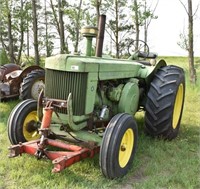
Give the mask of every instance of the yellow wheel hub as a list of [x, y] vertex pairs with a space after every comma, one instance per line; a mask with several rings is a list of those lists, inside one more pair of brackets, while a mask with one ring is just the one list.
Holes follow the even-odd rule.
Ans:
[[24, 138], [28, 141], [34, 140], [39, 138], [40, 136], [37, 129], [37, 125], [36, 125], [39, 120], [38, 119], [37, 112], [35, 111], [33, 111], [29, 113], [26, 117], [24, 121], [23, 128], [23, 132]]
[[183, 101], [184, 93], [184, 88], [183, 84], [180, 84], [177, 92], [174, 106], [173, 117], [173, 121], [172, 125], [173, 129], [177, 129], [176, 128], [178, 124], [181, 113]]
[[119, 164], [121, 168], [125, 167], [127, 164], [131, 156], [134, 144], [134, 135], [133, 130], [129, 128], [124, 134], [122, 138], [119, 150]]

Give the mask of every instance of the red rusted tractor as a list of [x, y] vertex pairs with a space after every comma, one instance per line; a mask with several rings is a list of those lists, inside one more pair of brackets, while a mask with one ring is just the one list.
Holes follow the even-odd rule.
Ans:
[[45, 73], [44, 69], [38, 66], [30, 66], [23, 70], [21, 67], [15, 64], [9, 63], [11, 64], [6, 64], [2, 66], [0, 66], [0, 101], [4, 100], [18, 97], [23, 100], [32, 98], [33, 99], [37, 99], [40, 92], [43, 87], [44, 89], [44, 81]]

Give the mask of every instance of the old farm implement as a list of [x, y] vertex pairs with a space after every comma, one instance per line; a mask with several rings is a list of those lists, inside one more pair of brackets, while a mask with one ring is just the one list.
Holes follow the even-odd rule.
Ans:
[[184, 101], [185, 87], [184, 71], [180, 68], [172, 65], [168, 66], [164, 60], [160, 60], [153, 65], [151, 65], [149, 60], [157, 58], [155, 54], [138, 50], [131, 55], [129, 59], [118, 59], [102, 57], [102, 51], [105, 21], [105, 17], [103, 14], [100, 19], [100, 26], [98, 32], [96, 52], [96, 56], [91, 56], [92, 48], [92, 38], [97, 36], [97, 30], [93, 27], [86, 27], [82, 29], [82, 34], [86, 37], [87, 41], [86, 56], [62, 54], [47, 58], [45, 64], [45, 89], [40, 94], [38, 100], [26, 100], [18, 104], [11, 113], [8, 122], [8, 132], [9, 138], [12, 144], [10, 148], [10, 157], [14, 157], [26, 153], [36, 156], [38, 159], [46, 157], [52, 160], [54, 165], [53, 172], [58, 172], [83, 158], [92, 157], [99, 152], [99, 162], [101, 170], [104, 176], [111, 179], [124, 176], [131, 167], [137, 149], [138, 133], [137, 125], [134, 115], [139, 110], [145, 110], [145, 129], [147, 133], [154, 137], [159, 136], [170, 140], [176, 137], [179, 131]]

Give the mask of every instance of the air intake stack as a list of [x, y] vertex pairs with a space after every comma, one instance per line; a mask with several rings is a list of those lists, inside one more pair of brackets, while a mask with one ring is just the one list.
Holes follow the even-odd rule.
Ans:
[[100, 15], [99, 20], [99, 24], [97, 29], [97, 27], [89, 26], [83, 27], [81, 30], [81, 32], [84, 38], [85, 36], [87, 40], [86, 55], [87, 56], [91, 56], [92, 54], [92, 39], [95, 37], [97, 37], [96, 50], [95, 56], [96, 55], [98, 57], [102, 57], [103, 45], [105, 29], [106, 17], [106, 15]]
[[81, 32], [84, 38], [85, 36], [87, 40], [86, 55], [87, 56], [91, 56], [92, 52], [92, 39], [97, 36], [98, 30], [96, 27], [89, 26], [85, 26], [87, 27], [83, 27], [81, 30]]

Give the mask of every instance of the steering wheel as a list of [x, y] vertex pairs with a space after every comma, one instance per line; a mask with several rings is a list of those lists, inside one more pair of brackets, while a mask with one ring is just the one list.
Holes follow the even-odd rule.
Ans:
[[[148, 57], [149, 53], [149, 46], [142, 40], [133, 40], [129, 43], [128, 48], [128, 52], [129, 56], [134, 56], [138, 58], [142, 58], [146, 59]], [[137, 49], [137, 45], [138, 43], [138, 47]]]

